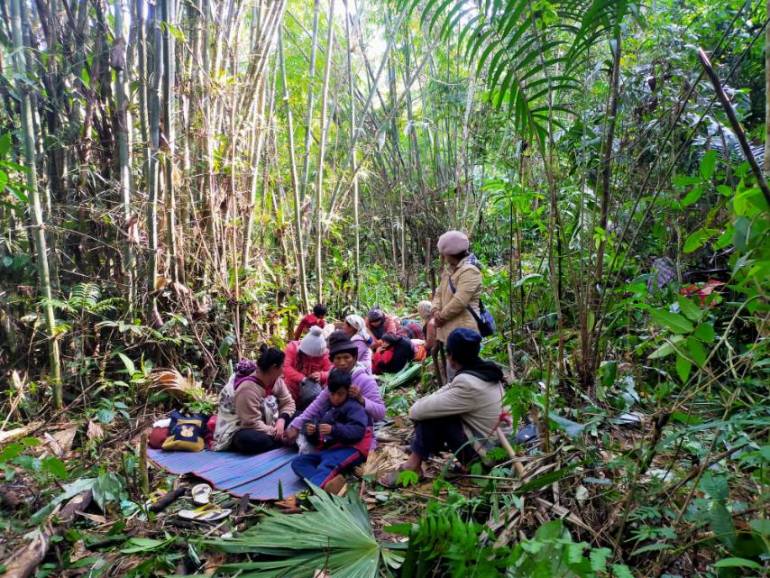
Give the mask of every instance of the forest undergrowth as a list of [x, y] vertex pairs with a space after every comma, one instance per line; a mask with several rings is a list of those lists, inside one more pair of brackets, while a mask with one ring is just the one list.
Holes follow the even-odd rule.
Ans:
[[[721, 577], [770, 575], [770, 187], [770, 69], [767, 7], [763, 1], [689, 2], [466, 0], [247, 0], [145, 1], [5, 0], [0, 5], [0, 558], [8, 576], [300, 576]], [[380, 380], [389, 418], [379, 430], [380, 447], [358, 471], [344, 498], [310, 490], [295, 500], [249, 504], [217, 491], [213, 499], [233, 514], [214, 525], [196, 525], [176, 515], [191, 504], [187, 483], [148, 464], [143, 431], [174, 409], [210, 414], [237, 360], [254, 357], [262, 342], [284, 347], [302, 315], [318, 300], [335, 320], [378, 306], [403, 318], [416, 318], [416, 304], [434, 292], [442, 267], [435, 241], [447, 229], [465, 230], [483, 267], [483, 298], [499, 330], [484, 341], [483, 354], [506, 369], [505, 405], [516, 425], [536, 434], [532, 442], [493, 450], [495, 465], [458, 476], [448, 455], [430, 461], [425, 482], [404, 474], [395, 490], [377, 484], [378, 474], [402, 461], [412, 428], [406, 414], [414, 400], [438, 388], [433, 364]], [[153, 503], [172, 494], [176, 501], [162, 510]]]

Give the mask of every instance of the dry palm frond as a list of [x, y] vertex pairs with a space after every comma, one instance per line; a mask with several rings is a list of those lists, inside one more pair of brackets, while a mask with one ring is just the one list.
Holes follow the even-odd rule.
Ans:
[[157, 368], [151, 372], [148, 381], [148, 386], [150, 390], [158, 392], [163, 392], [178, 400], [205, 400], [210, 401], [208, 395], [202, 387], [200, 383], [196, 382], [189, 371], [186, 377], [174, 368], [169, 369]]
[[356, 468], [355, 473], [361, 477], [372, 477], [376, 478], [388, 472], [396, 470], [408, 457], [404, 451], [399, 446], [393, 445], [386, 445], [370, 453], [365, 463]]

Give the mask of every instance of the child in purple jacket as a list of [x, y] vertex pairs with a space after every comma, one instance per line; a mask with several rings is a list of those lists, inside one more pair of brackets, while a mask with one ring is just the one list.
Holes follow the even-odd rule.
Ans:
[[344, 486], [345, 480], [341, 472], [364, 461], [370, 448], [373, 437], [370, 419], [361, 403], [349, 395], [351, 386], [351, 374], [335, 368], [330, 372], [327, 385], [328, 397], [327, 407], [319, 421], [311, 420], [304, 423], [304, 432], [308, 440], [321, 450], [317, 453], [300, 455], [292, 461], [292, 468], [297, 475], [331, 493], [337, 493]]

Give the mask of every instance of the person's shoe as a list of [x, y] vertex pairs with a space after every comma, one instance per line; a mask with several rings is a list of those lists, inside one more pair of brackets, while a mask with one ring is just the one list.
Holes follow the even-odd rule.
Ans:
[[330, 494], [340, 496], [344, 495], [347, 489], [346, 483], [346, 479], [343, 475], [339, 474], [327, 482], [323, 487], [326, 492]]
[[[377, 479], [377, 482], [384, 487], [390, 489], [395, 489], [400, 486], [399, 482], [402, 473], [409, 469], [404, 467], [402, 466], [392, 471], [386, 473]], [[416, 482], [420, 482], [424, 480], [424, 476], [421, 467], [419, 472], [415, 472], [412, 470], [416, 477]], [[404, 486], [409, 485], [415, 482], [411, 482], [409, 483], [405, 483]]]

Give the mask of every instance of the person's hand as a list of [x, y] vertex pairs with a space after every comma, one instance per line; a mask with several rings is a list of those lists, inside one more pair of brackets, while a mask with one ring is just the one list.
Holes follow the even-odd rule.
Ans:
[[326, 435], [330, 435], [332, 431], [332, 426], [333, 425], [324, 423], [325, 424], [320, 424], [318, 430], [320, 435], [324, 436]]
[[316, 428], [315, 424], [311, 423], [307, 423], [305, 427], [306, 434], [309, 435], [314, 435], [316, 431]]
[[436, 326], [438, 327], [442, 327], [446, 322], [442, 316], [439, 312], [436, 312], [433, 317], [435, 321]]
[[274, 433], [274, 439], [283, 439], [285, 431], [285, 421], [283, 418], [279, 418], [275, 424]]
[[361, 393], [360, 387], [356, 385], [351, 385], [349, 392], [349, 396], [354, 399], [363, 405], [364, 405], [364, 399]]
[[320, 383], [321, 377], [321, 372], [316, 371], [310, 374], [308, 377], [312, 380]]
[[297, 438], [300, 432], [296, 428], [290, 427], [285, 430], [284, 435], [284, 441], [288, 443], [294, 442]]

